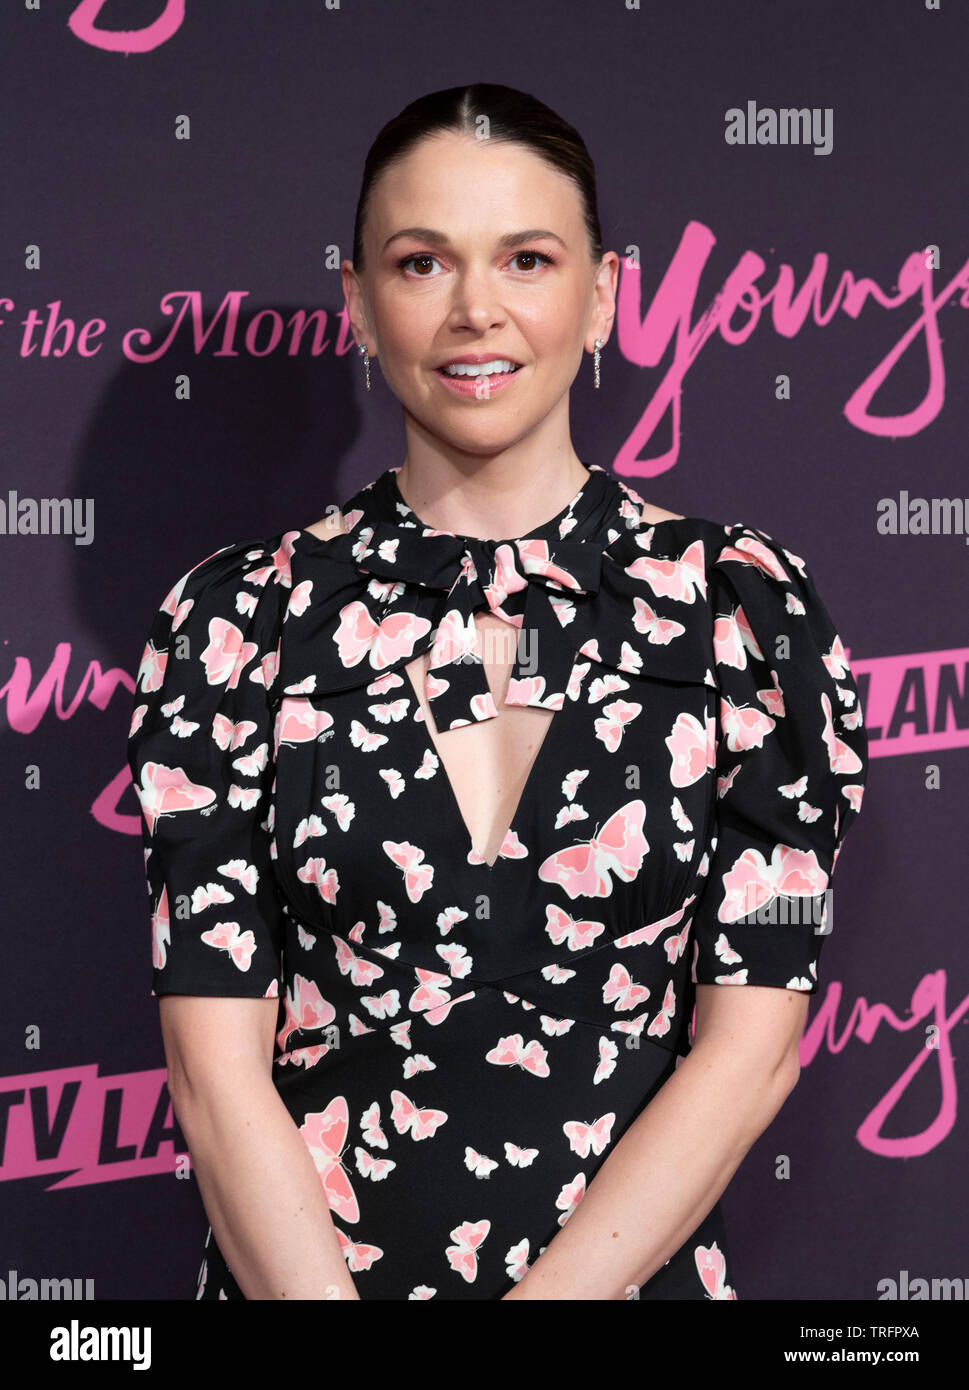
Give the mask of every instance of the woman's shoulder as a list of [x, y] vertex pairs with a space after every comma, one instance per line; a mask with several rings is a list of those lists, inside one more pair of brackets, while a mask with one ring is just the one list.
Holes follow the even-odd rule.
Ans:
[[346, 534], [345, 521], [342, 512], [337, 511], [328, 515], [322, 519], [304, 528], [308, 532], [321, 541], [327, 541], [340, 534]]

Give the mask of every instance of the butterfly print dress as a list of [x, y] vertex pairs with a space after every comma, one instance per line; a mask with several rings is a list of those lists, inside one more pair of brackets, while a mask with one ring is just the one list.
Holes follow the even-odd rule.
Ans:
[[[272, 1079], [311, 1153], [361, 1299], [500, 1299], [541, 1256], [630, 1126], [687, 1053], [697, 983], [816, 991], [835, 859], [861, 804], [869, 759], [860, 701], [843, 646], [803, 559], [755, 528], [692, 517], [645, 524], [638, 493], [594, 464], [578, 494], [547, 523], [512, 541], [479, 540], [428, 528], [405, 503], [391, 468], [343, 504], [346, 532], [325, 541], [302, 529], [225, 546], [182, 576], [160, 606], [138, 671], [128, 758], [142, 807], [155, 994], [279, 998]], [[554, 710], [498, 856], [490, 866], [474, 848], [404, 666], [429, 649], [426, 695], [439, 733], [502, 715], [489, 690], [474, 613], [491, 610], [521, 630], [505, 703]], [[719, 1202], [671, 1258], [627, 1298], [736, 1299]], [[209, 1229], [194, 1295], [200, 1299], [244, 1298]]]

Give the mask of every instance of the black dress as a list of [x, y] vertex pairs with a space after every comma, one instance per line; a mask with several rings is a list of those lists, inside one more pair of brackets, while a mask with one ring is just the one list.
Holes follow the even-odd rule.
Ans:
[[[696, 983], [816, 990], [834, 861], [861, 804], [869, 760], [860, 702], [840, 640], [803, 561], [758, 529], [692, 517], [644, 524], [638, 493], [595, 465], [572, 502], [525, 538], [488, 542], [428, 529], [404, 502], [391, 468], [343, 505], [348, 533], [323, 542], [303, 529], [225, 546], [181, 578], [160, 607], [139, 670], [128, 757], [142, 806], [153, 937], [153, 993], [280, 998], [273, 1079], [315, 1162], [361, 1299], [498, 1299], [523, 1275], [573, 1212], [604, 1159], [687, 1053]], [[489, 608], [522, 629], [506, 702], [555, 710], [495, 863], [475, 851], [403, 666], [433, 646], [426, 688], [439, 732], [500, 714], [490, 695], [471, 614]], [[736, 1298], [719, 1203], [664, 1266], [629, 1298]], [[243, 1298], [209, 1230], [196, 1297]]]

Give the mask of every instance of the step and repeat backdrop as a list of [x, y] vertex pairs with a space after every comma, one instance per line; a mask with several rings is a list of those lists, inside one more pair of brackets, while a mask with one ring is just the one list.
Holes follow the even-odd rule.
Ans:
[[588, 356], [571, 391], [572, 436], [581, 459], [608, 468], [650, 502], [683, 514], [754, 525], [806, 560], [847, 650], [863, 701], [872, 763], [863, 811], [837, 864], [829, 935], [801, 1049], [802, 1076], [782, 1111], [748, 1154], [723, 1199], [741, 1299], [921, 1300], [969, 1297], [964, 1203], [967, 1144], [962, 1086], [969, 1043], [969, 930], [965, 890], [969, 703], [969, 488], [964, 449], [969, 415], [969, 240], [964, 83], [969, 13], [952, 1], [884, 0], [878, 4], [565, 3], [523, 12], [517, 4], [385, 3], [13, 0], [2, 15], [2, 209], [0, 213], [0, 736], [3, 851], [0, 1004], [0, 1299], [39, 1297], [41, 1280], [72, 1280], [80, 1298], [182, 1299], [193, 1282], [207, 1222], [169, 1101], [151, 957], [138, 806], [125, 758], [135, 676], [155, 610], [184, 571], [228, 543], [307, 526], [404, 455], [401, 409], [374, 362], [370, 394], [349, 331], [338, 266], [349, 255], [363, 160], [379, 128], [418, 95], [467, 82], [500, 82], [535, 94], [580, 130], [596, 164], [604, 247], [621, 255], [617, 313], [596, 392]]

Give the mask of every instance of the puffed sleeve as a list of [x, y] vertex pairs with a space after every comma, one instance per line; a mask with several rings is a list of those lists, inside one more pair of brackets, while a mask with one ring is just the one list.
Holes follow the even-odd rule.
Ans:
[[715, 815], [715, 839], [710, 839], [709, 875], [694, 915], [693, 983], [748, 984], [817, 992], [819, 950], [838, 920], [831, 891], [832, 872], [846, 834], [860, 811], [868, 769], [868, 747], [860, 698], [840, 639], [803, 560], [754, 527], [725, 527], [726, 540], [707, 570], [718, 700]]
[[138, 671], [128, 743], [128, 762], [142, 809], [142, 836], [151, 920], [154, 995], [178, 993], [206, 996], [278, 997], [283, 937], [282, 902], [273, 869], [270, 806], [275, 767], [270, 695], [277, 664], [281, 618], [290, 586], [285, 548], [273, 541], [249, 541], [228, 545], [187, 572], [172, 588], [155, 617]]

